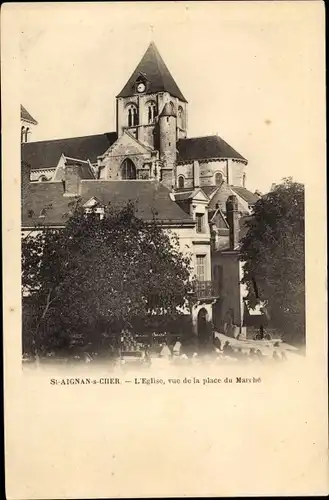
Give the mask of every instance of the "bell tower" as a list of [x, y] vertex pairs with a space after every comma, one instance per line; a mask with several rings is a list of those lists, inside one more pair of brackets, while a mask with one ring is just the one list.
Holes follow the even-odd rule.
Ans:
[[127, 129], [136, 139], [158, 150], [160, 143], [160, 116], [167, 103], [171, 103], [175, 117], [174, 125], [171, 117], [170, 122], [174, 127], [174, 141], [171, 134], [171, 140], [176, 146], [176, 142], [179, 138], [186, 137], [187, 125], [187, 102], [177, 85], [154, 43], [152, 41], [144, 55], [120, 93], [116, 97], [117, 105], [116, 109], [117, 133], [119, 138]]

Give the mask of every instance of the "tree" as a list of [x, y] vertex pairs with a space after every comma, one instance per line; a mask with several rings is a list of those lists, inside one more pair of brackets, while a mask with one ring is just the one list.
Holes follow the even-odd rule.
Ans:
[[77, 199], [72, 203], [70, 215], [63, 229], [52, 229], [45, 224], [37, 234], [32, 233], [22, 240], [22, 283], [24, 294], [29, 296], [25, 302], [34, 318], [33, 325], [29, 321], [30, 349], [37, 353], [63, 349], [67, 351], [74, 342], [99, 351], [116, 340], [121, 329], [132, 327], [136, 319], [145, 326], [155, 314], [175, 318], [186, 304], [192, 290], [190, 260], [179, 251], [177, 239], [164, 231], [157, 221], [145, 222], [135, 216], [136, 208], [130, 203], [120, 209], [106, 207], [102, 218], [94, 209], [87, 215]]
[[252, 216], [246, 223], [247, 227], [247, 234], [242, 240], [240, 259], [244, 262], [244, 277], [242, 281], [246, 284], [248, 291], [247, 301], [252, 308], [260, 301], [267, 303], [271, 324], [283, 332], [286, 339], [294, 343], [303, 343], [305, 339], [305, 270], [304, 247], [304, 188], [302, 184], [293, 182], [291, 178], [286, 178], [281, 184], [275, 185], [270, 192], [256, 202]]

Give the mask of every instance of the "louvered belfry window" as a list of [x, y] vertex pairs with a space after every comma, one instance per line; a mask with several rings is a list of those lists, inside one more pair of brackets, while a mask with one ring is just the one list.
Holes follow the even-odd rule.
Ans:
[[132, 104], [128, 107], [128, 127], [138, 126], [138, 110], [136, 106]]

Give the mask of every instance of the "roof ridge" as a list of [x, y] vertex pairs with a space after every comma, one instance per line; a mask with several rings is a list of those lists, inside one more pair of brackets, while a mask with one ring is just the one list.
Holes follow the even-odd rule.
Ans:
[[209, 135], [197, 136], [189, 137], [178, 139], [181, 140], [198, 139], [204, 138], [215, 137], [219, 137], [219, 138], [221, 137], [216, 134], [211, 134], [213, 135]]
[[53, 139], [46, 139], [35, 141], [31, 141], [26, 143], [22, 143], [22, 147], [23, 146], [39, 143], [37, 144], [48, 142], [52, 142], [68, 140], [77, 139], [81, 139], [89, 137], [104, 136], [102, 135], [116, 134], [116, 130], [112, 132], [106, 132], [93, 134], [78, 136], [69, 137], [65, 137]]
[[145, 52], [137, 65], [120, 92], [116, 97], [128, 97], [136, 93], [134, 87], [138, 74], [142, 74], [149, 83], [149, 85], [146, 94], [149, 94], [161, 92], [169, 92], [172, 96], [176, 97], [185, 102], [187, 101], [180, 90], [170, 71], [154, 42], [152, 41]]
[[89, 159], [85, 160], [84, 160], [80, 158], [76, 158], [68, 156], [64, 154], [62, 155], [67, 159], [72, 160], [76, 160], [83, 163], [87, 163], [89, 166], [90, 161], [89, 163]]

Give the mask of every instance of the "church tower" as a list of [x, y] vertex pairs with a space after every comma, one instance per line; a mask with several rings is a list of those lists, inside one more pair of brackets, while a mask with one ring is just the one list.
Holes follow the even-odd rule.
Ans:
[[117, 103], [116, 116], [118, 137], [122, 136], [125, 130], [129, 132], [141, 142], [159, 151], [160, 143], [164, 144], [164, 137], [161, 138], [160, 115], [164, 111], [166, 104], [170, 104], [170, 115], [166, 114], [168, 125], [163, 122], [162, 131], [167, 130], [170, 136], [167, 142], [173, 145], [165, 147], [176, 148], [176, 141], [181, 138], [185, 138], [187, 134], [187, 101], [178, 87], [155, 45], [152, 41], [144, 55], [122, 90], [117, 96]]
[[177, 116], [173, 105], [171, 102], [167, 102], [159, 116], [159, 148], [161, 168], [161, 180], [163, 184], [170, 189], [175, 185], [176, 148], [176, 140]]

